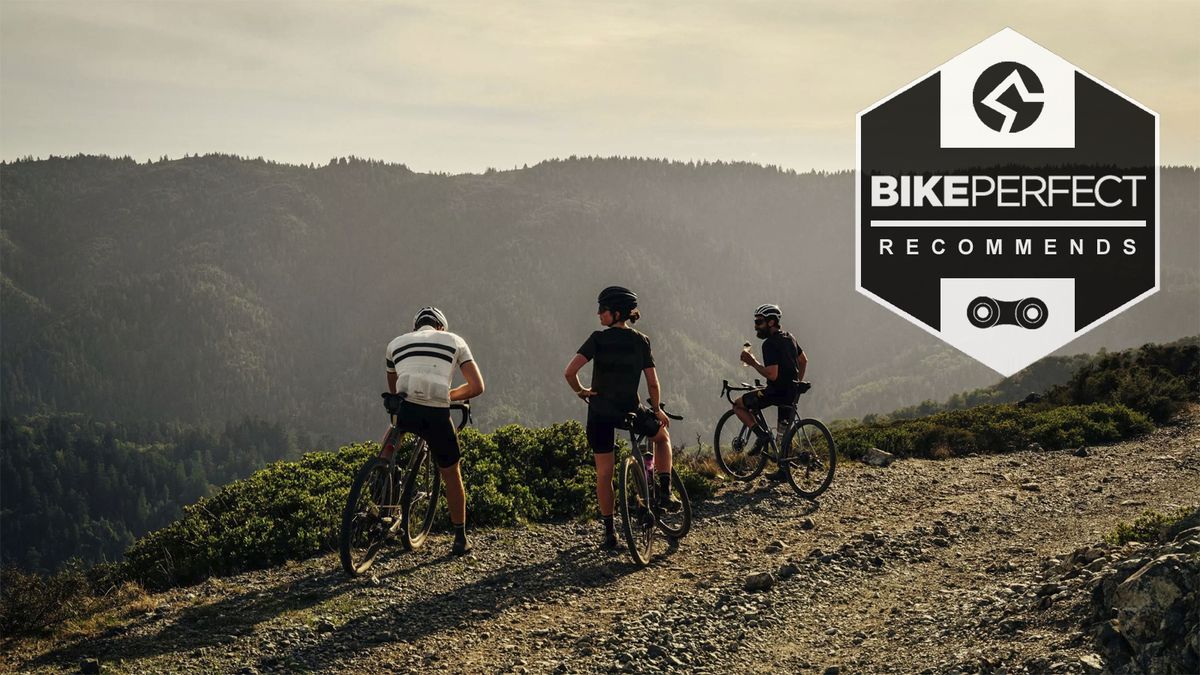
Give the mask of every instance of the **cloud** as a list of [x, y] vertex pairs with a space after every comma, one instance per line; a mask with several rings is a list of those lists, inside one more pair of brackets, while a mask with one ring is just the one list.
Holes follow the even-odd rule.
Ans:
[[830, 3], [758, 2], [744, 3], [370, 3], [329, 1], [302, 3], [255, 2], [123, 3], [0, 3], [0, 151], [4, 157], [98, 151], [146, 157], [217, 150], [306, 162], [354, 152], [432, 170], [478, 170], [570, 154], [620, 152], [656, 156], [716, 151], [724, 159], [763, 157], [795, 168], [847, 168], [852, 164], [854, 113], [1008, 24], [1162, 113], [1165, 161], [1200, 163], [1200, 50], [1193, 29], [1200, 21], [1200, 3], [1177, 2], [1134, 7], [1125, 3]]

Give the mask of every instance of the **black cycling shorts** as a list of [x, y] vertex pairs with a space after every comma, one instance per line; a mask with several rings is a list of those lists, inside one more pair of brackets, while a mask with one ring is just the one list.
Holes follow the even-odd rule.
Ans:
[[[743, 407], [749, 410], [761, 410], [771, 406], [793, 406], [795, 398], [794, 392], [786, 389], [780, 390], [757, 389], [745, 393], [741, 398]], [[785, 421], [790, 422], [790, 416], [794, 410], [790, 408], [780, 408], [780, 414], [786, 417]]]
[[[590, 408], [586, 426], [586, 433], [589, 444], [595, 454], [613, 453], [615, 445], [615, 429], [629, 430], [625, 416], [619, 415], [604, 414]], [[648, 408], [640, 407], [634, 412], [636, 416], [633, 425], [633, 432], [650, 437], [657, 435], [662, 425], [654, 414]]]
[[453, 467], [460, 459], [460, 448], [455, 427], [451, 418], [451, 409], [419, 405], [406, 400], [401, 402], [397, 414], [397, 426], [400, 431], [413, 433], [427, 442], [436, 464], [442, 468]]

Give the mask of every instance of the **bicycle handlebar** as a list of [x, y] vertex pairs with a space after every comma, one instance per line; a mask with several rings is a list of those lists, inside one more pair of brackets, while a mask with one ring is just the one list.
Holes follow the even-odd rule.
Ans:
[[[666, 407], [666, 403], [660, 401], [660, 407], [669, 419], [680, 421], [684, 419], [682, 416], [673, 414], [667, 411]], [[652, 401], [649, 397], [646, 401], [648, 405], [653, 406]]]
[[[449, 406], [449, 410], [458, 410], [461, 414], [461, 418], [459, 422], [456, 426], [456, 431], [460, 431], [464, 428], [472, 421], [470, 401], [465, 401], [451, 402]], [[394, 394], [385, 392], [380, 395], [384, 400], [384, 405], [390, 415], [394, 416], [398, 413], [400, 404], [406, 399], [406, 394]]]
[[[721, 392], [718, 396], [723, 396], [732, 403], [731, 393], [737, 391], [750, 391], [762, 388], [761, 380], [755, 378], [753, 386], [743, 382], [738, 386], [731, 386], [728, 380], [723, 380]], [[793, 384], [796, 388], [796, 396], [810, 391], [812, 384], [806, 381], [794, 381]]]
[[744, 382], [740, 383], [740, 386], [731, 386], [728, 380], [723, 380], [722, 389], [719, 395], [724, 397], [732, 403], [731, 392], [738, 391], [751, 391], [762, 387], [760, 380], [756, 379], [755, 378], [753, 386]]
[[456, 427], [456, 431], [461, 431], [472, 421], [470, 401], [451, 402], [450, 410], [457, 410], [461, 412], [461, 418], [459, 423]]

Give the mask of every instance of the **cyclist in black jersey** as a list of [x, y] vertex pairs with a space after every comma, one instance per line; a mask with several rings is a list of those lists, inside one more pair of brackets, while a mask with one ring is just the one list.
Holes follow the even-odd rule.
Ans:
[[[567, 366], [564, 375], [575, 394], [588, 403], [587, 438], [594, 455], [597, 477], [596, 491], [604, 528], [603, 549], [619, 548], [613, 524], [613, 478], [615, 429], [625, 429], [627, 413], [635, 413], [635, 430], [651, 438], [654, 446], [655, 468], [659, 482], [660, 508], [676, 511], [682, 504], [671, 494], [670, 479], [672, 463], [668, 416], [661, 409], [661, 392], [648, 336], [626, 325], [640, 319], [636, 294], [626, 288], [614, 286], [603, 289], [598, 298], [598, 319], [606, 329], [591, 334]], [[579, 381], [578, 372], [588, 361], [594, 361], [591, 388], [585, 388]], [[639, 406], [638, 387], [644, 374], [652, 409]]]
[[[747, 349], [741, 353], [741, 361], [752, 368], [767, 381], [767, 387], [748, 392], [734, 401], [733, 409], [738, 418], [759, 437], [752, 452], [760, 450], [768, 441], [769, 430], [757, 426], [752, 410], [759, 410], [774, 405], [791, 405], [796, 395], [795, 383], [803, 379], [808, 361], [806, 355], [793, 336], [782, 329], [780, 325], [782, 313], [779, 307], [773, 304], [764, 304], [755, 309], [754, 324], [757, 338], [763, 339], [762, 348], [763, 362], [759, 363], [752, 352]], [[786, 408], [780, 408], [781, 415], [790, 410]], [[788, 423], [792, 420], [779, 420]]]

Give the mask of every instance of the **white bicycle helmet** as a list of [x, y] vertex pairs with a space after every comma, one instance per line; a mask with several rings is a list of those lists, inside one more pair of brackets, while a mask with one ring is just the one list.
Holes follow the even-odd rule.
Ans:
[[419, 328], [423, 325], [434, 325], [448, 330], [448, 323], [446, 318], [442, 311], [435, 307], [431, 306], [421, 307], [414, 317], [413, 321], [415, 330]]
[[767, 319], [774, 318], [778, 321], [782, 318], [782, 313], [779, 307], [773, 304], [763, 304], [756, 308], [754, 315], [757, 316], [762, 316]]

